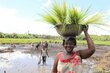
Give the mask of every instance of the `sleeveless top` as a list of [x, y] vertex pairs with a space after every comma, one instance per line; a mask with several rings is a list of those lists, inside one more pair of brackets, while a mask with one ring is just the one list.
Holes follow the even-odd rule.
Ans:
[[81, 59], [80, 56], [77, 55], [77, 52], [74, 53], [71, 57], [67, 59], [63, 59], [62, 54], [63, 56], [63, 52], [60, 52], [59, 55], [59, 59], [57, 68], [58, 72], [56, 73], [81, 73], [82, 71]]
[[46, 53], [46, 49], [42, 49], [42, 56], [46, 56], [47, 54]]

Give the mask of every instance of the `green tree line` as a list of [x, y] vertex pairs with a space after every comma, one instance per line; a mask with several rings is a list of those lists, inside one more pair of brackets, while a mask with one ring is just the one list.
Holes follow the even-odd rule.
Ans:
[[[22, 34], [12, 33], [8, 34], [10, 33], [4, 33], [0, 32], [0, 38], [12, 38], [25, 39], [36, 39], [34, 38], [43, 39], [55, 39], [60, 40], [64, 38], [60, 36], [58, 36], [44, 35], [34, 34], [29, 34], [31, 33], [27, 34]], [[100, 35], [102, 36], [95, 35], [91, 35], [91, 37], [94, 41], [95, 40], [99, 41], [97, 40], [102, 41], [110, 41], [110, 35]], [[85, 36], [84, 35], [80, 35], [76, 37], [78, 41], [79, 40], [85, 40]]]
[[61, 39], [61, 37], [60, 36], [56, 36], [44, 35], [32, 34], [22, 34], [12, 33], [8, 34], [10, 33], [4, 33], [0, 32], [0, 38], [15, 38], [28, 39], [32, 39], [30, 38], [34, 39], [37, 38], [50, 39]]

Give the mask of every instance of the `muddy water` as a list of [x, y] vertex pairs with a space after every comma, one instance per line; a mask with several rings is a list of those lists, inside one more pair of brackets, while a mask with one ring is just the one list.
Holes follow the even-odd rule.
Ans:
[[[0, 54], [0, 73], [5, 73], [4, 71], [6, 71], [6, 73], [49, 73], [51, 72], [52, 65], [54, 60], [53, 57], [51, 57], [47, 58], [47, 62], [46, 65], [43, 65], [42, 62], [39, 66], [38, 64], [39, 56], [38, 54], [33, 54], [25, 52], [26, 53], [24, 53], [20, 51], [16, 51], [11, 53], [7, 52], [9, 53], [4, 53]], [[92, 68], [95, 64], [95, 62], [90, 62], [90, 60], [83, 60], [83, 64], [85, 64], [84, 66], [83, 73], [93, 73], [93, 68]]]
[[6, 73], [50, 73], [50, 71], [52, 67], [51, 67], [53, 63], [53, 58], [49, 57], [48, 59], [47, 57], [47, 64], [45, 65], [39, 64], [41, 65], [36, 64], [38, 63], [38, 55], [35, 55], [23, 53], [19, 51], [15, 51], [17, 52], [9, 53], [4, 53], [0, 54], [0, 73], [4, 73], [6, 70]]
[[[52, 68], [55, 54], [59, 52], [60, 51], [62, 51], [62, 49], [56, 49], [61, 47], [58, 46], [60, 45], [55, 45], [55, 44], [51, 46], [49, 50], [49, 56], [51, 57], [47, 58], [47, 62], [46, 65], [42, 65], [42, 62], [39, 66], [38, 64], [39, 56], [40, 51], [39, 50], [35, 50], [30, 48], [30, 45], [16, 45], [16, 49], [14, 49], [14, 52], [8, 52], [0, 53], [0, 73], [50, 73]], [[96, 66], [98, 62], [95, 60], [98, 60], [97, 57], [103, 57], [104, 53], [105, 53], [110, 50], [109, 49], [110, 46], [107, 47], [107, 48], [104, 46], [98, 46], [95, 53], [94, 54], [91, 58], [86, 59], [82, 61], [83, 65], [83, 72], [81, 73], [94, 73], [94, 69]], [[85, 46], [78, 46], [80, 47], [76, 47], [80, 49], [81, 48], [85, 48]], [[5, 46], [7, 46], [6, 44]]]

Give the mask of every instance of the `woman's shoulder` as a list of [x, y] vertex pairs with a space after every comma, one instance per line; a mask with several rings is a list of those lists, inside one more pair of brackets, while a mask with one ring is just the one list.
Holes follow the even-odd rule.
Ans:
[[61, 51], [58, 53], [57, 54], [55, 58], [59, 59], [59, 57], [64, 53]]
[[61, 51], [58, 53], [57, 54], [58, 57], [62, 54], [64, 53]]

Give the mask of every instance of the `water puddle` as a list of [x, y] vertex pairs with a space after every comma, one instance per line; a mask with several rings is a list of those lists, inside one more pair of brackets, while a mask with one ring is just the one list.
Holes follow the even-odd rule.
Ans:
[[15, 51], [17, 52], [8, 53], [10, 52], [6, 53], [1, 53], [0, 56], [0, 73], [4, 73], [5, 70], [6, 72], [7, 73], [50, 73], [52, 67], [51, 67], [53, 63], [53, 58], [51, 57], [47, 58], [47, 62], [46, 65], [41, 65], [43, 64], [38, 65], [38, 54], [35, 55], [27, 53], [23, 53], [19, 51]]

